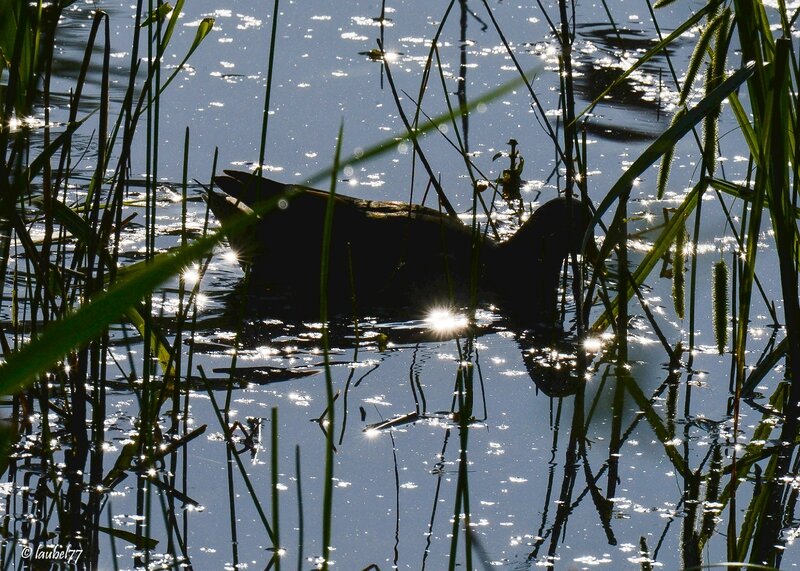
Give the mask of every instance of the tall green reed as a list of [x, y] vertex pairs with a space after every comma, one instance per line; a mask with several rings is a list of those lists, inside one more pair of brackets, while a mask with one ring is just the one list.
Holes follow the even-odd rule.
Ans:
[[[780, 18], [777, 33], [763, 3], [744, 0], [727, 5], [710, 2], [689, 21], [701, 14], [705, 21], [679, 88], [679, 109], [668, 130], [637, 159], [601, 203], [601, 213], [623, 194], [619, 191], [629, 184], [628, 173], [640, 176], [643, 166], [664, 155], [656, 186], [658, 197], [662, 196], [672, 176], [670, 165], [676, 143], [702, 121], [702, 137], [695, 137], [701, 170], [700, 179], [682, 199], [670, 221], [661, 230], [651, 251], [644, 256], [633, 273], [634, 284], [642, 284], [654, 267], [654, 262], [672, 244], [681, 247], [683, 227], [690, 214], [695, 216], [692, 244], [697, 244], [703, 211], [699, 208], [705, 195], [712, 188], [737, 241], [733, 326], [731, 410], [734, 434], [739, 432], [741, 402], [779, 359], [786, 358], [786, 383], [775, 388], [769, 399], [782, 419], [779, 440], [793, 443], [797, 434], [797, 420], [800, 409], [800, 380], [796, 377], [800, 361], [798, 288], [797, 172], [795, 129], [797, 112], [792, 86], [797, 84], [799, 68], [791, 46], [790, 16], [782, 4], [777, 12]], [[754, 442], [740, 452], [735, 448], [729, 464], [721, 469], [730, 474], [730, 481], [719, 497], [728, 506], [727, 539], [729, 561], [776, 565], [781, 557], [773, 546], [779, 541], [780, 519], [773, 514], [789, 507], [780, 501], [784, 486], [780, 479], [790, 471], [794, 448], [785, 446], [769, 451], [756, 442], [771, 431], [767, 414], [753, 436]], [[783, 308], [782, 318], [785, 339], [763, 354], [761, 363], [752, 363], [749, 323], [760, 294], [766, 306], [771, 307], [759, 280], [761, 253], [759, 245], [768, 222], [772, 234]], [[746, 184], [732, 183], [717, 168], [720, 146], [718, 125], [724, 100], [739, 129], [727, 136], [737, 135], [749, 155]], [[766, 478], [741, 525], [737, 522], [736, 489], [759, 460], [768, 458]], [[714, 318], [717, 341], [721, 351], [725, 346], [728, 303], [725, 273], [718, 267], [714, 273], [715, 304], [720, 308]], [[689, 284], [689, 351], [695, 348], [696, 291], [705, 284], [697, 271], [697, 254], [693, 247], [688, 253], [692, 265]], [[690, 552], [700, 554], [714, 527], [706, 520], [692, 541], [697, 542]], [[729, 54], [741, 48], [744, 68], [726, 77]], [[702, 74], [705, 97], [690, 110], [687, 106], [689, 95]], [[609, 322], [608, 312], [594, 324], [602, 330]], [[652, 50], [633, 66], [643, 65], [656, 52]], [[737, 199], [733, 205], [727, 204], [723, 194]], [[747, 89], [746, 100], [738, 89], [743, 83]], [[624, 301], [619, 300], [610, 308], [611, 314]], [[713, 489], [713, 469], [706, 480]], [[677, 262], [673, 271], [684, 271]]]
[[[3, 25], [0, 35], [3, 110], [0, 125], [0, 226], [2, 249], [0, 272], [24, 268], [26, 284], [24, 300], [32, 341], [23, 343], [18, 334], [14, 348], [4, 346], [2, 393], [39, 403], [46, 446], [41, 455], [48, 478], [59, 482], [57, 451], [50, 448], [48, 418], [52, 410], [71, 435], [64, 443], [65, 483], [55, 498], [62, 544], [85, 544], [90, 567], [98, 564], [100, 531], [145, 545], [148, 540], [140, 529], [136, 538], [98, 524], [105, 501], [102, 489], [115, 485], [127, 470], [140, 470], [164, 454], [155, 450], [151, 431], [140, 430], [138, 459], [124, 451], [110, 472], [104, 474], [107, 360], [111, 334], [108, 326], [126, 320], [137, 329], [168, 370], [171, 356], [147, 310], [138, 303], [151, 289], [216, 242], [208, 240], [200, 249], [184, 251], [182, 258], [154, 264], [145, 273], [134, 267], [125, 271], [131, 277], [114, 286], [120, 273], [117, 260], [121, 231], [127, 220], [123, 214], [123, 189], [136, 125], [143, 112], [155, 108], [161, 91], [176, 74], [161, 84], [157, 65], [149, 66], [137, 99], [138, 33], [133, 47], [130, 80], [113, 129], [109, 91], [109, 55], [111, 50], [108, 15], [95, 11], [63, 128], [54, 127], [50, 88], [60, 18], [71, 2], [48, 3], [5, 2], [1, 8]], [[68, 205], [68, 185], [75, 176], [75, 160], [91, 150], [96, 162], [86, 193], [74, 206]], [[150, 30], [164, 22], [163, 34], [150, 37], [156, 54], [163, 56], [180, 12], [181, 1], [176, 11], [162, 10], [142, 26]], [[86, 94], [98, 88], [89, 84], [87, 72], [102, 39], [98, 106], [79, 118]], [[141, 402], [141, 427], [149, 426], [159, 402], [145, 391], [135, 391]], [[73, 137], [84, 126], [92, 123], [95, 116], [97, 135], [94, 149], [80, 148]], [[210, 29], [212, 21], [204, 21], [189, 52], [194, 52]], [[21, 244], [25, 258], [12, 259], [11, 241]], [[16, 411], [10, 423], [13, 428], [26, 426]], [[147, 193], [148, 215], [152, 215], [154, 188]], [[44, 106], [44, 124], [32, 118], [39, 107]], [[44, 238], [34, 238], [31, 230], [41, 223]], [[146, 378], [150, 365], [149, 349], [142, 363]], [[108, 166], [116, 159], [118, 165], [107, 179]], [[60, 396], [67, 396], [63, 407], [54, 406]], [[142, 2], [138, 3], [137, 22], [142, 21]], [[150, 224], [146, 240], [152, 244], [153, 228]], [[44, 537], [22, 538], [38, 542]], [[20, 288], [12, 282], [15, 297]], [[87, 486], [94, 492], [83, 495]]]

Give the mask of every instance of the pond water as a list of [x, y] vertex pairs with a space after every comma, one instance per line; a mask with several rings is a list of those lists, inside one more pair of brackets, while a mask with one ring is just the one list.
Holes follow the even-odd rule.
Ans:
[[[748, 442], [763, 413], [764, 397], [741, 404], [740, 434], [735, 436], [729, 400], [730, 355], [717, 355], [710, 310], [697, 309], [691, 370], [673, 365], [639, 304], [633, 300], [628, 364], [621, 377], [607, 339], [605, 349], [543, 344], [513, 327], [500, 307], [480, 307], [474, 338], [441, 333], [422, 315], [370, 315], [332, 320], [331, 376], [335, 400], [332, 562], [335, 569], [445, 569], [451, 562], [455, 530], [457, 565], [466, 567], [464, 521], [452, 523], [468, 498], [472, 567], [509, 569], [680, 568], [685, 564], [687, 536], [706, 519], [719, 521], [700, 557], [707, 565], [725, 561], [729, 506], [687, 491], [689, 470], [707, 470], [716, 452], [729, 459], [735, 441]], [[271, 432], [276, 430], [283, 568], [312, 569], [322, 554], [326, 388], [320, 324], [281, 313], [257, 295], [259, 283], [242, 286], [243, 273], [226, 246], [217, 248], [201, 281], [197, 328], [183, 346], [212, 381], [214, 398], [229, 416], [257, 501], [253, 499], [226, 447], [210, 398], [194, 369], [195, 388], [188, 394], [189, 428], [208, 427], [185, 447], [181, 461], [181, 490], [187, 498], [176, 517], [193, 569], [266, 568], [273, 548], [256, 505], [271, 513]], [[265, 174], [286, 183], [301, 183], [331, 165], [339, 129], [343, 126], [343, 156], [353, 154], [405, 131], [383, 67], [369, 55], [381, 33], [405, 113], [413, 115], [428, 52], [445, 8], [404, 0], [387, 5], [385, 27], [381, 30], [379, 2], [282, 2], [279, 12]], [[267, 3], [187, 1], [166, 66], [179, 63], [202, 17], [215, 17], [214, 30], [161, 100], [158, 249], [180, 244], [183, 129], [190, 128], [189, 177], [208, 182], [215, 148], [219, 149], [218, 168], [251, 169], [258, 159], [272, 9]], [[487, 4], [523, 69], [535, 71], [536, 105], [525, 88], [517, 88], [469, 114], [468, 136], [458, 124], [481, 178], [497, 179], [508, 166], [508, 140], [516, 139], [525, 162], [523, 200], [535, 207], [561, 191], [565, 177], [544, 123], [559, 129], [558, 44], [547, 23], [558, 18], [558, 5], [492, 1]], [[597, 105], [585, 131], [589, 196], [597, 203], [635, 157], [668, 126], [677, 100], [667, 59], [661, 53]], [[581, 2], [575, 8], [576, 109], [583, 109], [628, 65], [652, 46], [658, 34], [645, 1], [619, 0], [609, 4]], [[422, 105], [431, 118], [447, 111], [446, 96], [455, 107], [460, 57], [465, 59], [467, 100], [514, 79], [518, 74], [483, 4], [472, 1], [463, 44], [457, 5], [443, 28], [439, 46], [444, 85], [434, 73]], [[369, 199], [421, 201], [428, 179], [405, 141], [381, 157], [345, 167], [338, 192]], [[95, 7], [108, 11], [112, 23], [113, 103], [123, 101], [134, 9], [128, 3], [79, 2], [65, 13], [61, 61], [65, 93], [82, 56], [86, 22]], [[643, 252], [656, 226], [699, 177], [694, 141], [689, 136], [676, 149], [672, 180], [664, 199], [655, 200], [655, 166], [642, 176], [630, 195], [631, 232]], [[419, 141], [456, 210], [466, 214], [472, 203], [472, 185], [450, 126], [427, 134]], [[119, 374], [109, 390], [107, 407], [108, 471], [136, 425], [136, 399]], [[705, 212], [698, 245], [698, 278], [710, 282], [712, 263], [734, 251], [722, 213]], [[674, 317], [670, 279], [652, 279], [642, 293], [669, 345], [688, 340], [687, 322]], [[113, 490], [99, 522], [133, 532], [137, 521], [135, 479], [131, 475]], [[140, 551], [121, 539], [100, 549], [100, 568], [133, 568]], [[686, 1], [656, 12], [661, 33], [669, 33], [702, 3]], [[167, 335], [177, 303], [177, 283], [170, 283], [153, 298]], [[199, 236], [206, 213], [200, 184], [190, 187], [186, 225]], [[166, 523], [154, 496], [150, 536], [160, 541], [151, 558], [158, 563], [168, 553]], [[474, 382], [473, 420], [463, 424], [458, 417], [458, 380], [468, 374]], [[721, 165], [728, 180], [743, 179], [747, 164], [723, 136]], [[750, 324], [753, 347], [768, 344], [774, 331], [765, 307], [758, 307]], [[669, 49], [671, 63], [684, 69], [699, 31], [690, 30]], [[144, 236], [136, 223], [125, 234], [123, 260], [139, 260]], [[800, 524], [784, 520], [784, 566], [800, 563], [793, 537]], [[5, 512], [20, 523], [26, 506], [16, 501], [21, 480], [6, 488]], [[590, 364], [584, 381], [575, 383], [574, 352], [584, 350]], [[743, 519], [754, 486], [743, 484], [736, 518]], [[697, 308], [710, 308], [710, 287], [698, 287]], [[140, 144], [132, 159], [134, 173], [146, 170]], [[768, 299], [780, 298], [779, 285], [764, 277]], [[128, 350], [141, 351], [120, 342], [118, 358], [125, 372]], [[527, 269], [509, 268], [523, 288]], [[235, 370], [231, 370], [233, 342], [239, 338]], [[774, 385], [783, 375], [779, 367], [766, 380]], [[724, 115], [720, 134], [736, 125]], [[145, 215], [132, 194], [130, 211]], [[566, 329], [575, 310], [569, 299]], [[5, 299], [2, 320], [11, 319]]]

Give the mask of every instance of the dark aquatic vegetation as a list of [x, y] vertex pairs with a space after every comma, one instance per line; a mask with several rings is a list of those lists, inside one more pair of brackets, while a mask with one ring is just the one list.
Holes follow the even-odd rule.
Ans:
[[[354, 302], [361, 308], [410, 307], [424, 311], [436, 306], [469, 303], [471, 286], [476, 283], [481, 301], [496, 301], [504, 312], [528, 327], [551, 326], [555, 320], [558, 279], [564, 260], [570, 253], [579, 253], [592, 214], [587, 206], [574, 199], [558, 198], [541, 205], [510, 239], [500, 242], [473, 230], [456, 218], [429, 207], [405, 203], [364, 200], [336, 194], [331, 242], [329, 299], [332, 306], [349, 310]], [[253, 229], [243, 233], [231, 233], [228, 239], [244, 265], [250, 265], [254, 283], [288, 293], [294, 299], [305, 302], [297, 307], [317, 308], [324, 219], [329, 193], [305, 187], [287, 185], [239, 171], [228, 171], [214, 180], [220, 189], [208, 192], [208, 205], [223, 225], [238, 213], [248, 213], [259, 201], [274, 198], [287, 191], [296, 193], [278, 208], [265, 215]]]

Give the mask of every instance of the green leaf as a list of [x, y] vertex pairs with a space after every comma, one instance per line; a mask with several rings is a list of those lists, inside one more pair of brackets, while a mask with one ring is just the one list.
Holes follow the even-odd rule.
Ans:
[[[96, 243], [97, 238], [88, 222], [80, 216], [71, 208], [59, 200], [53, 199], [51, 205], [53, 218], [63, 226], [77, 239], [84, 244], [91, 245]], [[169, 343], [161, 330], [155, 327], [151, 327], [151, 346], [160, 363], [165, 375], [170, 376], [174, 373], [174, 367], [169, 366], [171, 362], [170, 356], [171, 352]], [[145, 322], [140, 304], [136, 304], [125, 311], [125, 315], [143, 337], [145, 333]], [[119, 272], [118, 277], [135, 273], [148, 265], [149, 261], [141, 261], [124, 268], [125, 272]], [[101, 259], [108, 269], [115, 265], [105, 248], [96, 248]], [[37, 197], [31, 201], [39, 207], [43, 209], [44, 202], [42, 198]]]
[[[171, 357], [171, 346], [161, 330], [151, 324], [150, 331], [150, 345], [151, 349], [157, 357], [165, 376], [169, 377], [173, 377], [175, 373], [174, 366], [174, 361]], [[126, 317], [142, 336], [145, 336], [146, 326], [146, 321], [143, 314], [143, 308], [137, 303], [136, 306], [129, 307], [125, 312]]]
[[166, 18], [169, 13], [173, 11], [172, 5], [168, 3], [164, 3], [156, 9], [151, 12], [145, 20], [141, 23], [139, 27], [142, 28], [157, 22], [163, 22]]
[[182, 69], [190, 57], [210, 32], [212, 30], [215, 20], [209, 17], [203, 19], [198, 27], [194, 40], [189, 50], [183, 59], [166, 81], [163, 84], [159, 92], [159, 94], [163, 93], [168, 86]]

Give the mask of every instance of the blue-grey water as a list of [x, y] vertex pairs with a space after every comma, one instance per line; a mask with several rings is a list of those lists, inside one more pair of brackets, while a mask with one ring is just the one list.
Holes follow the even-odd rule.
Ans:
[[[694, 374], [682, 377], [673, 437], [665, 441], [642, 414], [641, 403], [622, 390], [612, 365], [593, 352], [584, 399], [550, 397], [533, 379], [522, 356], [532, 348], [506, 325], [501, 311], [481, 310], [473, 363], [477, 363], [475, 417], [468, 439], [468, 477], [474, 568], [533, 569], [641, 568], [644, 562], [671, 570], [681, 566], [684, 482], [666, 453], [672, 448], [693, 470], [705, 462], [711, 444], [724, 441], [723, 454], [729, 456], [734, 439], [727, 407], [730, 356], [717, 356], [711, 325], [708, 286], [699, 287]], [[455, 339], [424, 334], [430, 325], [402, 315], [361, 320], [361, 345], [356, 355], [353, 328], [340, 322], [331, 371], [336, 399], [332, 560], [336, 569], [444, 569], [449, 565], [460, 451], [458, 424], [450, 415], [462, 346]], [[283, 182], [302, 182], [330, 166], [341, 125], [345, 157], [405, 131], [384, 72], [366, 53], [378, 47], [380, 2], [282, 2], [278, 20], [265, 167], [268, 175]], [[278, 406], [281, 543], [285, 567], [312, 568], [320, 555], [325, 438], [320, 422], [327, 405], [318, 324], [279, 316], [248, 306], [238, 362], [244, 382], [234, 388], [228, 412], [242, 423], [234, 436], [252, 432], [261, 445], [240, 455], [266, 513], [270, 514], [270, 412]], [[166, 70], [180, 62], [202, 17], [216, 18], [213, 31], [161, 99], [158, 177], [164, 180], [160, 248], [176, 246], [181, 210], [173, 185], [181, 179], [184, 130], [190, 128], [189, 178], [208, 182], [215, 148], [219, 150], [218, 168], [251, 169], [258, 160], [272, 12], [269, 2], [186, 2], [173, 45], [163, 59]], [[541, 109], [521, 87], [470, 113], [468, 142], [473, 161], [490, 180], [500, 176], [508, 158], [492, 159], [515, 138], [525, 162], [523, 178], [531, 183], [522, 197], [531, 203], [555, 197], [564, 180], [542, 122], [559, 118], [558, 46], [546, 18], [558, 19], [558, 5], [492, 1], [488, 4], [522, 68], [537, 75], [533, 84]], [[209, 425], [205, 434], [189, 444], [186, 494], [200, 505], [186, 509], [186, 543], [194, 569], [265, 568], [273, 546], [234, 464], [235, 515], [231, 515], [225, 445], [207, 393], [199, 388], [190, 395], [191, 427]], [[588, 191], [596, 204], [633, 159], [668, 126], [677, 98], [665, 56], [659, 55], [594, 109], [587, 125]], [[608, 4], [614, 25], [600, 2], [576, 4], [575, 68], [578, 110], [584, 109], [608, 81], [653, 45], [658, 36], [645, 1], [618, 0]], [[242, 272], [224, 247], [219, 247], [203, 279], [195, 361], [218, 382], [228, 377]], [[445, 7], [404, 0], [387, 6], [384, 40], [404, 111], [413, 116], [425, 60]], [[338, 191], [366, 198], [420, 201], [427, 180], [406, 141], [379, 158], [345, 167]], [[133, 11], [129, 3], [76, 3], [64, 16], [64, 90], [73, 79], [91, 9], [103, 8], [112, 18], [113, 103], [119, 105], [127, 74]], [[472, 99], [518, 76], [483, 4], [472, 1], [467, 19], [467, 96]], [[678, 147], [666, 199], [654, 200], [656, 168], [649, 169], [632, 191], [633, 228], [653, 227], [699, 177], [695, 141], [688, 136]], [[667, 357], [637, 302], [632, 303], [630, 375], [666, 424], [667, 392], [657, 390], [668, 377]], [[449, 144], [453, 129], [423, 135], [420, 142], [457, 211], [470, 208], [472, 189], [461, 155]], [[457, 5], [438, 41], [445, 86], [434, 73], [421, 106], [429, 117], [446, 112], [445, 96], [455, 103], [460, 43]], [[688, 323], [673, 316], [670, 281], [654, 275], [642, 293], [671, 344], [686, 338]], [[705, 212], [700, 230], [698, 275], [708, 282], [713, 262], [732, 251], [721, 213]], [[135, 397], [117, 388], [109, 406], [109, 444], [119, 450], [129, 434]], [[135, 482], [130, 477], [117, 488], [108, 507], [114, 527], [134, 530]], [[668, 33], [701, 3], [683, 1], [656, 13], [661, 33]], [[743, 178], [745, 149], [728, 148], [723, 137], [724, 170], [729, 179]], [[724, 521], [702, 555], [709, 564], [726, 560]], [[695, 29], [668, 52], [677, 69], [683, 69], [698, 35]], [[200, 228], [206, 210], [197, 186], [192, 187], [189, 226]], [[763, 308], [751, 324], [754, 348], [771, 334]], [[118, 539], [116, 566], [132, 569], [135, 548]], [[762, 412], [743, 404], [741, 427], [747, 438]], [[166, 553], [163, 519], [152, 521], [151, 536], [161, 541], [155, 553]], [[367, 429], [400, 415], [415, 415], [418, 420], [379, 430]], [[146, 169], [141, 139], [132, 160], [134, 177]], [[140, 250], [142, 237], [132, 230], [125, 245], [131, 254]], [[572, 424], [578, 407], [586, 425], [585, 441]], [[574, 463], [568, 452], [575, 436], [585, 454]], [[460, 522], [457, 558], [464, 567], [464, 522]], [[784, 558], [786, 566], [800, 561], [789, 539]], [[611, 415], [614, 398], [624, 398], [621, 419]], [[174, 311], [174, 289], [167, 288], [164, 312]], [[609, 458], [618, 458], [617, 478], [609, 478]], [[104, 568], [113, 568], [110, 549], [100, 556]], [[653, 234], [637, 234], [643, 252]], [[617, 452], [612, 441], [615, 432], [625, 435]], [[764, 286], [780, 298], [767, 274]], [[722, 135], [734, 125], [723, 117]]]

